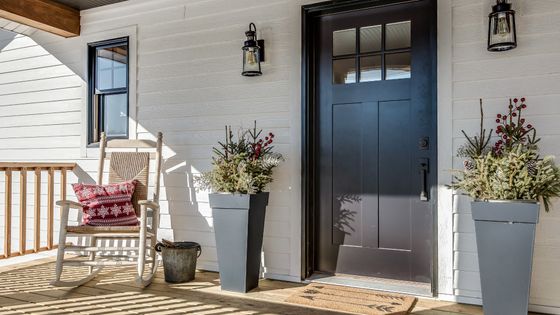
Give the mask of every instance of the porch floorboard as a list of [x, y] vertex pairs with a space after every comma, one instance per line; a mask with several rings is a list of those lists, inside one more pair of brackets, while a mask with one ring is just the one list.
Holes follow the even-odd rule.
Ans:
[[[80, 287], [74, 288], [59, 288], [48, 285], [54, 274], [54, 258], [50, 257], [0, 268], [0, 314], [112, 314], [212, 314], [216, 315], [241, 314], [345, 314], [337, 312], [290, 304], [283, 301], [303, 284], [269, 280], [261, 280], [259, 288], [247, 294], [228, 293], [220, 290], [218, 274], [213, 272], [197, 272], [195, 281], [182, 284], [168, 284], [164, 280], [161, 268], [153, 284], [143, 290], [134, 286], [134, 267], [106, 267], [97, 278]], [[420, 299], [412, 313], [426, 315], [483, 315], [481, 307], [426, 299]], [[73, 277], [86, 272], [86, 267], [70, 269], [66, 276]]]

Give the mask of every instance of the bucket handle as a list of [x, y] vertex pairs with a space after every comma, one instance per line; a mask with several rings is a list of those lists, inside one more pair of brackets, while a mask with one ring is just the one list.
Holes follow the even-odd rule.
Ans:
[[[161, 252], [162, 248], [166, 246], [163, 243], [159, 242], [154, 246], [155, 251], [160, 252]], [[200, 257], [202, 253], [202, 249], [201, 245], [197, 245], [196, 247], [197, 253], [197, 258], [199, 258]]]
[[155, 251], [157, 252], [161, 252], [163, 245], [164, 247], [163, 243], [159, 242], [154, 246]]

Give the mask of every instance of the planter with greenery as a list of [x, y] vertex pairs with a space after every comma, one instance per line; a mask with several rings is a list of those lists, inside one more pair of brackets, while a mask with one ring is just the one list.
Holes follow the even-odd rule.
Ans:
[[[541, 202], [548, 213], [551, 206], [551, 199], [560, 196], [560, 171], [551, 156], [540, 157], [538, 147], [539, 138], [534, 127], [526, 121], [523, 115], [527, 107], [525, 98], [511, 100], [505, 113], [496, 114], [497, 129], [487, 132], [483, 127], [482, 99], [480, 105], [481, 117], [479, 134], [471, 138], [463, 131], [467, 141], [458, 151], [458, 156], [464, 159], [464, 169], [459, 171], [451, 187], [468, 194], [474, 199], [472, 203], [472, 214], [475, 224], [484, 313], [489, 315], [496, 314], [527, 314], [535, 233]], [[494, 144], [490, 145], [494, 134], [496, 138]]]
[[219, 148], [214, 148], [213, 167], [211, 171], [203, 173], [196, 179], [198, 188], [209, 190], [215, 193], [209, 194], [209, 202], [212, 209], [221, 285], [222, 290], [241, 292], [247, 292], [258, 286], [261, 262], [261, 254], [265, 217], [265, 212], [268, 201], [269, 193], [264, 191], [265, 187], [273, 180], [273, 170], [282, 160], [282, 155], [273, 152], [274, 133], [263, 135], [262, 130], [258, 130], [255, 123], [255, 127], [248, 130], [240, 130], [235, 140], [230, 127], [226, 127], [225, 143], [219, 142]]

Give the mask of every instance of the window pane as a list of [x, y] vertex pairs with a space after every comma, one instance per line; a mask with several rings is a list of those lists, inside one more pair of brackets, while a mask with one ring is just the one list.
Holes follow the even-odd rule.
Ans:
[[402, 79], [406, 79], [411, 77], [411, 56], [410, 52], [406, 52], [408, 53], [389, 54], [385, 56], [386, 80]]
[[127, 72], [127, 60], [128, 50], [126, 45], [104, 48], [98, 48], [96, 51], [96, 89], [101, 91], [103, 90], [119, 88], [126, 88], [127, 86], [126, 78]]
[[127, 104], [128, 94], [111, 94], [103, 96], [104, 100], [104, 131], [108, 137], [126, 137], [128, 125]]
[[379, 51], [381, 50], [382, 32], [382, 28], [380, 24], [375, 26], [362, 27], [360, 30], [360, 50], [362, 53]]
[[336, 56], [350, 54], [354, 54], [356, 50], [356, 29], [347, 29], [345, 30], [333, 31], [333, 55]]
[[347, 84], [356, 82], [356, 58], [350, 58], [348, 59], [341, 59], [333, 61], [333, 84]]
[[405, 22], [392, 23], [386, 25], [386, 49], [391, 49], [406, 48], [410, 47], [411, 39], [411, 21], [403, 21]]
[[372, 56], [370, 57], [364, 57], [360, 58], [360, 82], [365, 82], [378, 81], [382, 80], [382, 65], [381, 56]]

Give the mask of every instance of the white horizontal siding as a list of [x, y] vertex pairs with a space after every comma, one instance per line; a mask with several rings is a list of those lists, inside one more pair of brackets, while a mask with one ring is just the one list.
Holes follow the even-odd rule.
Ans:
[[[192, 174], [209, 169], [212, 146], [222, 139], [224, 124], [249, 127], [256, 119], [261, 127], [276, 133], [276, 149], [287, 158], [278, 171], [275, 182], [270, 186], [271, 196], [267, 213], [264, 246], [264, 257], [267, 274], [286, 279], [298, 279], [300, 275], [300, 172], [299, 168], [300, 124], [300, 85], [299, 81], [300, 53], [300, 9], [303, 2], [286, 0], [265, 1], [245, 0], [166, 0], [160, 1], [135, 0], [82, 12], [82, 34], [79, 38], [63, 39], [41, 31], [34, 33], [32, 38], [0, 32], [0, 115], [0, 160], [49, 160], [78, 162], [82, 181], [96, 179], [97, 165], [95, 150], [85, 150], [83, 146], [86, 102], [85, 66], [85, 46], [90, 39], [108, 39], [118, 30], [135, 27], [137, 42], [136, 78], [132, 78], [137, 102], [131, 105], [136, 133], [131, 137], [152, 138], [159, 131], [164, 132], [164, 171], [161, 193], [162, 216], [161, 221], [162, 236], [179, 240], [197, 241], [205, 247], [199, 266], [213, 270], [217, 268], [212, 218], [206, 194], [193, 189]], [[257, 78], [241, 77], [241, 45], [249, 22], [255, 22], [267, 44], [267, 60], [263, 68], [264, 76]]]
[[[517, 10], [518, 48], [504, 53], [490, 53], [486, 51], [487, 25], [487, 14], [490, 9], [490, 0], [454, 0], [452, 4], [453, 32], [452, 82], [453, 98], [453, 149], [457, 149], [464, 141], [461, 133], [463, 129], [472, 135], [478, 132], [478, 98], [484, 98], [487, 130], [495, 127], [494, 115], [505, 110], [508, 98], [526, 96], [528, 104], [527, 118], [536, 128], [542, 138], [540, 145], [543, 153], [560, 156], [560, 124], [560, 110], [557, 104], [560, 97], [560, 20], [558, 16], [560, 1], [513, 1], [513, 6]], [[560, 203], [556, 202], [551, 213], [542, 212], [537, 234], [531, 295], [531, 304], [552, 307], [560, 307], [560, 276], [556, 271], [560, 261]], [[454, 294], [463, 298], [481, 298], [474, 226], [470, 211], [469, 197], [455, 196], [453, 213], [454, 261]], [[462, 168], [462, 159], [454, 158], [454, 167]]]

